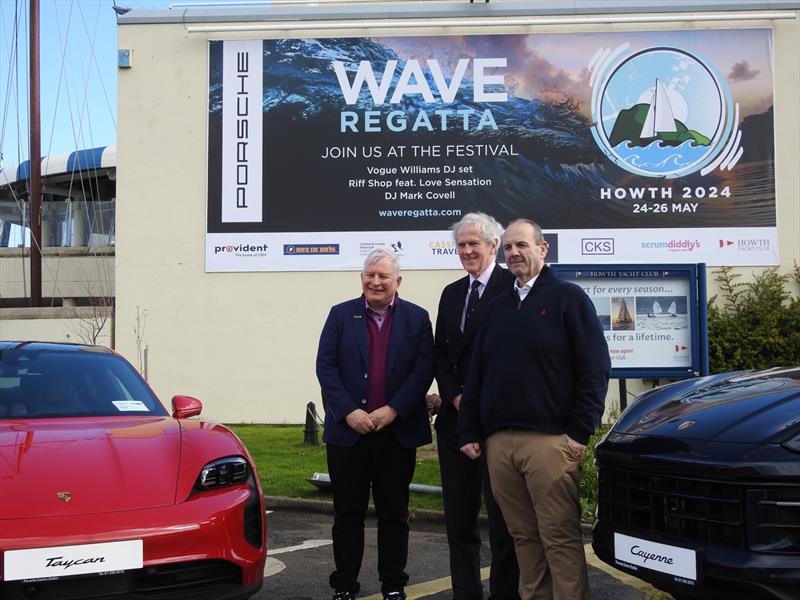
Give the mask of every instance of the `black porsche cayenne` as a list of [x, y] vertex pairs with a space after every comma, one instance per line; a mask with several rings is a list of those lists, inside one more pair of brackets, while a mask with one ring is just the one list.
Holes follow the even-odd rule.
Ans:
[[800, 599], [800, 368], [728, 373], [675, 383], [640, 394], [595, 449], [599, 475], [598, 513], [593, 533], [593, 547], [598, 558], [680, 598], [759, 598]]

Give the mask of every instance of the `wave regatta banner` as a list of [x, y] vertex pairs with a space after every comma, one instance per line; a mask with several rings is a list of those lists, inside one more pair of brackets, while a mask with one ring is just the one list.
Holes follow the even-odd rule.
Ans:
[[564, 262], [623, 262], [767, 265], [778, 263], [773, 109], [772, 32], [766, 29], [559, 34], [210, 41], [207, 235], [206, 271], [244, 271], [360, 269], [365, 255], [379, 245], [399, 253], [404, 268], [459, 268], [449, 226], [469, 211], [484, 211], [505, 223], [520, 216], [537, 220], [554, 243], [550, 258]]

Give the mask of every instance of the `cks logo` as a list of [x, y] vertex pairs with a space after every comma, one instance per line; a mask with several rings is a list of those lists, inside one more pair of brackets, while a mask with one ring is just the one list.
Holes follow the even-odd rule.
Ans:
[[734, 245], [734, 242], [730, 240], [726, 240], [720, 239], [719, 242], [719, 247], [721, 248], [725, 248]]
[[614, 247], [614, 238], [583, 238], [581, 241], [581, 255], [613, 255], [615, 250]]
[[674, 349], [676, 353], [679, 352], [686, 350], [688, 350], [688, 347], [681, 345], [674, 345]]

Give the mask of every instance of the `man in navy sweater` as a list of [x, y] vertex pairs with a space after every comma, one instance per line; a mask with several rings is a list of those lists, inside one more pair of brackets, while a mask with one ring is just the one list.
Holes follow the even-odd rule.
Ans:
[[510, 223], [502, 239], [508, 268], [516, 277], [513, 290], [496, 298], [487, 309], [478, 334], [460, 406], [458, 432], [462, 452], [476, 460], [484, 443], [491, 485], [514, 542], [521, 575], [523, 600], [546, 598], [577, 600], [590, 598], [580, 525], [580, 459], [602, 415], [611, 366], [607, 344], [592, 302], [579, 286], [558, 279], [544, 264], [548, 246], [537, 223], [522, 219]]

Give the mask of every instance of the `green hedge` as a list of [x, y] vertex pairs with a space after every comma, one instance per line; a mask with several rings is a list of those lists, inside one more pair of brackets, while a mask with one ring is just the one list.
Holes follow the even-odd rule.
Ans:
[[713, 373], [735, 370], [800, 365], [800, 297], [796, 291], [800, 283], [800, 267], [796, 262], [792, 274], [780, 274], [777, 268], [771, 268], [758, 275], [749, 283], [738, 281], [740, 274], [734, 273], [732, 267], [723, 267], [713, 272], [720, 288], [720, 295], [712, 297], [709, 301], [708, 323], [710, 368]]

